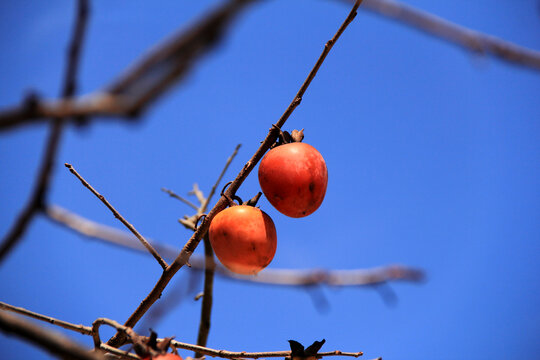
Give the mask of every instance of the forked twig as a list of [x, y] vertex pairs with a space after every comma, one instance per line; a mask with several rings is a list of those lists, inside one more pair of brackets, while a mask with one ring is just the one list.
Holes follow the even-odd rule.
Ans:
[[[348, 24], [354, 19], [361, 0], [357, 0], [351, 11], [332, 39], [328, 41], [322, 53], [302, 86], [293, 101], [275, 125], [269, 131], [266, 137], [250, 160], [246, 163], [236, 178], [206, 217], [204, 220], [184, 246], [182, 250], [173, 263], [169, 265], [151, 291], [132, 314], [125, 323], [126, 326], [133, 327], [148, 310], [159, 298], [161, 294], [176, 272], [186, 264], [209, 227], [210, 223], [214, 216], [225, 208], [228, 202], [227, 197], [232, 197], [249, 174], [265, 153], [276, 140], [277, 136], [277, 132], [276, 127], [281, 128], [295, 108], [299, 105], [302, 96], [313, 79], [328, 53]], [[121, 345], [126, 338], [118, 332], [114, 337], [109, 340], [108, 345], [115, 346]]]
[[80, 180], [82, 184], [94, 194], [113, 214], [119, 221], [131, 231], [144, 246], [154, 257], [165, 271], [168, 265], [152, 246], [135, 228], [135, 227], [126, 220], [105, 198], [105, 197], [96, 191], [79, 173], [75, 170], [71, 164], [66, 163], [65, 165], [69, 170], [73, 174]]

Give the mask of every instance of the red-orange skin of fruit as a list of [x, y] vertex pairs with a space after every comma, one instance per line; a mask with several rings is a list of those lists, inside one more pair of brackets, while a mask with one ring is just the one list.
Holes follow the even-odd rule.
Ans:
[[327, 167], [321, 154], [309, 144], [297, 142], [278, 146], [269, 151], [262, 160], [259, 167], [258, 175], [261, 188], [267, 199], [277, 210], [286, 215], [295, 218], [303, 217], [311, 214], [320, 207], [325, 195], [328, 179]]
[[275, 226], [272, 220], [266, 213], [255, 207], [244, 205], [238, 205], [227, 208], [216, 215], [211, 222], [209, 230], [209, 236], [214, 252], [222, 264], [232, 272], [245, 275], [253, 275], [265, 268], [272, 260], [275, 254], [277, 246], [277, 236]]
[[[163, 354], [153, 357], [152, 360], [183, 360], [181, 356], [171, 353], [166, 353], [168, 354]], [[145, 360], [149, 360], [152, 358], [148, 357], [146, 357], [142, 359]]]

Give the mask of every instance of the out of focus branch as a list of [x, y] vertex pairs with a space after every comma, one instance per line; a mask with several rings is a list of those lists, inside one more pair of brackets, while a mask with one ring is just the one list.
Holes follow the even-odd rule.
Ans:
[[[215, 264], [215, 270], [218, 275], [239, 281], [256, 283], [268, 285], [289, 286], [324, 285], [336, 287], [373, 285], [391, 281], [406, 281], [415, 282], [422, 281], [424, 277], [422, 270], [399, 265], [394, 265], [370, 269], [344, 270], [333, 270], [315, 269], [307, 270], [285, 269], [266, 269], [259, 273], [256, 277], [239, 275], [231, 272], [219, 264]], [[91, 221], [56, 205], [46, 207], [45, 213], [48, 218], [55, 222], [89, 238], [101, 241], [128, 249], [147, 253], [146, 249], [132, 235], [114, 228]], [[181, 250], [155, 241], [149, 240], [153, 247], [165, 258], [174, 259]], [[205, 270], [204, 257], [194, 255], [190, 258], [191, 270]]]
[[[64, 120], [63, 116], [55, 116], [50, 126], [50, 130], [40, 168], [36, 178], [36, 183], [29, 200], [13, 225], [3, 240], [0, 246], [0, 263], [13, 248], [24, 234], [30, 224], [36, 213], [42, 210], [48, 190], [52, 171], [59, 145], [63, 128]], [[88, 0], [79, 0], [76, 11], [76, 18], [73, 32], [67, 56], [67, 62], [62, 94], [63, 101], [67, 101], [74, 95], [76, 88], [76, 75], [79, 63], [80, 54], [84, 38], [89, 10]]]
[[[540, 51], [529, 49], [501, 39], [494, 36], [482, 33], [456, 24], [430, 13], [415, 8], [409, 5], [393, 0], [365, 0], [363, 4], [362, 8], [403, 23], [424, 32], [452, 43], [481, 55], [490, 55], [511, 63], [531, 68], [531, 69], [540, 70]], [[355, 2], [352, 0], [345, 0], [348, 2]]]
[[53, 354], [70, 359], [91, 360], [102, 360], [105, 358], [100, 354], [94, 353], [62, 335], [32, 323], [17, 316], [11, 315], [4, 311], [0, 311], [0, 330], [8, 334], [13, 334], [26, 340]]
[[95, 93], [80, 98], [51, 101], [43, 101], [35, 99], [0, 112], [0, 130], [7, 130], [20, 125], [41, 121], [47, 118], [64, 117], [71, 118], [78, 122], [81, 117], [91, 116], [132, 118], [139, 115], [171, 86], [183, 78], [200, 58], [219, 43], [227, 28], [235, 17], [247, 5], [254, 0], [232, 0], [228, 1], [186, 30], [176, 34], [159, 46], [154, 47], [109, 86]]

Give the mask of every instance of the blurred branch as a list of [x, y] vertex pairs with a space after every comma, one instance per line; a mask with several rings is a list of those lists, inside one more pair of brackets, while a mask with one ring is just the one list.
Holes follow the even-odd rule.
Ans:
[[[386, 17], [393, 19], [436, 37], [440, 38], [481, 55], [491, 55], [500, 59], [517, 65], [521, 65], [536, 70], [540, 70], [540, 51], [529, 49], [487, 34], [484, 34], [456, 24], [437, 16], [397, 1], [391, 0], [365, 0], [362, 7], [365, 9]], [[348, 2], [353, 2], [353, 0], [345, 0]]]
[[[356, 286], [371, 285], [384, 282], [399, 280], [416, 282], [424, 280], [424, 276], [421, 270], [399, 265], [395, 265], [370, 269], [344, 270], [333, 270], [313, 269], [309, 270], [285, 269], [266, 269], [259, 273], [256, 277], [239, 275], [231, 272], [219, 264], [215, 264], [216, 273], [227, 278], [245, 282], [252, 282], [269, 285], [288, 286], [323, 285], [339, 287], [344, 286]], [[46, 208], [45, 213], [50, 219], [82, 235], [132, 250], [147, 253], [146, 249], [132, 236], [120, 230], [91, 221], [58, 206], [52, 205]], [[151, 240], [152, 245], [166, 258], [174, 259], [180, 250], [174, 247], [159, 243]], [[195, 255], [190, 258], [191, 270], [201, 270], [205, 269], [204, 258]]]
[[[3, 240], [0, 247], [0, 263], [13, 248], [24, 234], [30, 224], [36, 213], [42, 210], [49, 187], [50, 179], [62, 132], [64, 121], [63, 117], [55, 117], [53, 122], [50, 125], [50, 130], [40, 168], [35, 186], [31, 196], [15, 222]], [[62, 94], [63, 99], [70, 99], [76, 90], [76, 74], [79, 63], [80, 54], [84, 38], [89, 10], [89, 6], [87, 0], [79, 0], [76, 11], [77, 13], [73, 32], [67, 56], [67, 64]]]
[[75, 170], [71, 164], [66, 163], [65, 165], [69, 170], [72, 174], [76, 176], [86, 188], [90, 190], [113, 214], [120, 222], [128, 228], [143, 245], [152, 255], [156, 259], [160, 265], [164, 270], [169, 266], [150, 244], [134, 227], [134, 226], [125, 219], [105, 198], [105, 197], [96, 191], [79, 173]]
[[184, 77], [198, 60], [216, 46], [222, 38], [225, 31], [235, 17], [246, 5], [250, 4], [254, 0], [231, 0], [215, 10], [186, 30], [176, 34], [162, 44], [149, 50], [140, 60], [110, 85], [96, 93], [70, 100], [43, 101], [36, 99], [31, 102], [26, 101], [21, 105], [0, 111], [0, 130], [7, 130], [20, 125], [41, 121], [45, 118], [68, 117], [80, 122], [80, 117], [91, 116], [123, 117], [130, 118], [136, 117], [159, 97], [168, 90], [170, 86]]
[[57, 333], [10, 314], [4, 311], [0, 311], [0, 329], [7, 334], [13, 334], [26, 340], [31, 342], [49, 352], [56, 355], [70, 359], [91, 360], [99, 360], [104, 359], [104, 357], [85, 348], [71, 340]]

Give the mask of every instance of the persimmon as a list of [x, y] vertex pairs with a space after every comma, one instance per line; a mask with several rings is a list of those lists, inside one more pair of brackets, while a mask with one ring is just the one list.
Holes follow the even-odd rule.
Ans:
[[286, 215], [295, 218], [303, 217], [311, 214], [319, 208], [325, 196], [328, 179], [328, 174], [326, 164], [321, 154], [311, 145], [299, 142], [293, 142], [277, 146], [269, 151], [261, 161], [258, 172], [259, 182], [262, 190], [268, 200], [277, 210]]
[[212, 220], [209, 230], [209, 236], [212, 247], [217, 257], [224, 266], [233, 272], [246, 275], [254, 275], [269, 265], [275, 255], [277, 244], [277, 236], [275, 226], [271, 218], [261, 210], [252, 206], [244, 205], [235, 205], [220, 212]]

